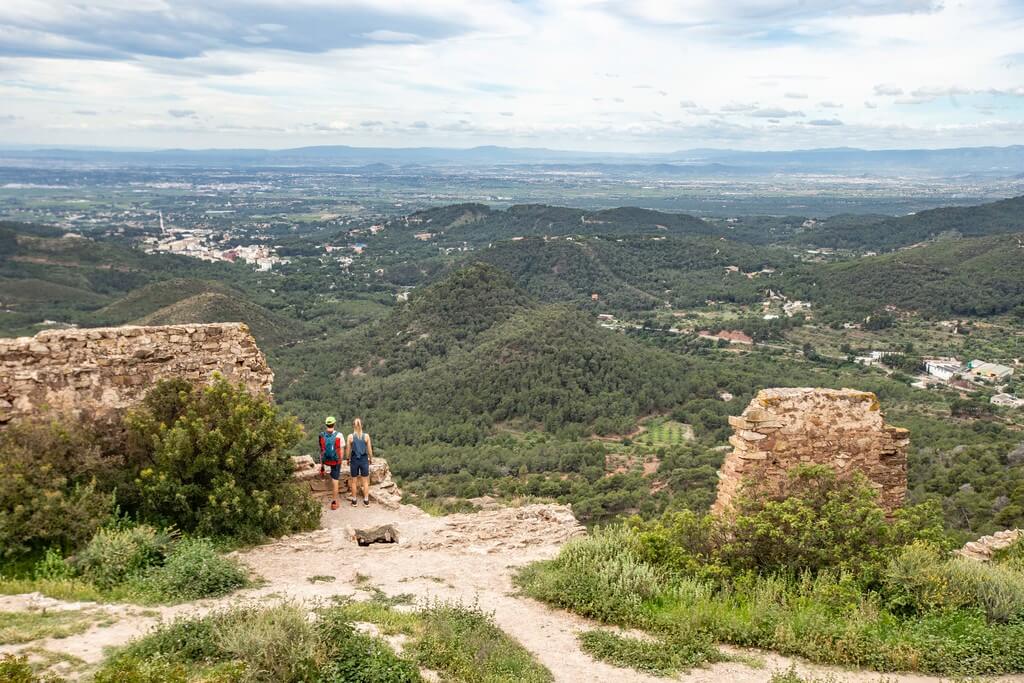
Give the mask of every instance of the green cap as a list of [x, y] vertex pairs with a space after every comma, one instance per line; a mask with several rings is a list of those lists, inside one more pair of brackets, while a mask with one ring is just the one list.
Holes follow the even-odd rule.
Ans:
[[336, 423], [336, 419], [332, 416], [328, 416], [325, 421], [326, 426], [332, 426]]

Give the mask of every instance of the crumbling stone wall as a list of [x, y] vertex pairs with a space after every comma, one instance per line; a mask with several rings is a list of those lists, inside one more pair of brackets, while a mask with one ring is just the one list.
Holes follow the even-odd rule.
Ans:
[[180, 377], [199, 383], [208, 381], [214, 372], [219, 372], [232, 382], [242, 382], [253, 392], [270, 394], [273, 374], [246, 325], [239, 323], [208, 324], [52, 330], [41, 332], [33, 337], [0, 340], [0, 426], [14, 418], [50, 408], [74, 415], [85, 412], [100, 414], [124, 408], [140, 400], [150, 386], [162, 379]]
[[712, 509], [716, 512], [725, 512], [744, 483], [750, 480], [773, 489], [785, 481], [788, 469], [801, 464], [824, 464], [841, 473], [861, 471], [878, 491], [881, 505], [890, 513], [902, 505], [906, 496], [908, 430], [886, 425], [875, 394], [851, 389], [774, 388], [760, 391], [740, 416], [728, 418], [735, 433], [729, 438], [733, 449], [727, 456], [719, 473], [718, 495]]

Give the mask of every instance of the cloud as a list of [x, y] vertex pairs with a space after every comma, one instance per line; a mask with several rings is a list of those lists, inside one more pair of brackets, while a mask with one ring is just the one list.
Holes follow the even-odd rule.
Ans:
[[360, 126], [365, 128], [374, 127], [380, 127], [384, 125], [382, 121], [378, 120], [367, 120], [360, 122]]
[[825, 108], [829, 108], [834, 109], [843, 108], [843, 104], [830, 101], [823, 101], [819, 103], [819, 107]]
[[166, 112], [172, 117], [181, 119], [184, 118], [197, 118], [198, 116], [196, 111], [189, 109], [170, 109]]
[[130, 5], [103, 0], [87, 3], [67, 3], [56, 0], [37, 0], [35, 11], [19, 11], [17, 7], [0, 10], [0, 55], [125, 60], [146, 57], [184, 59], [226, 49], [268, 49], [311, 54], [378, 43], [407, 43], [442, 39], [466, 33], [470, 27], [465, 22], [452, 19], [455, 15], [417, 5], [388, 2], [351, 2], [331, 3], [228, 0], [215, 6], [198, 0], [176, 0], [172, 2], [138, 2]]
[[758, 109], [758, 105], [756, 102], [748, 103], [731, 102], [720, 107], [720, 111], [728, 113], [745, 113], [754, 111]]
[[867, 109], [877, 109], [877, 104], [874, 103], [868, 100], [864, 101], [864, 107]]
[[749, 116], [754, 117], [761, 118], [778, 119], [790, 117], [803, 117], [804, 113], [797, 110], [790, 110], [779, 108], [761, 108], [749, 113]]
[[878, 96], [898, 96], [903, 94], [903, 89], [897, 86], [890, 84], [880, 84], [874, 86], [874, 94]]
[[844, 125], [843, 122], [837, 119], [815, 119], [808, 121], [808, 124], [814, 126], [840, 126]]
[[808, 97], [807, 93], [797, 92], [788, 92], [783, 96], [788, 99], [807, 99]]
[[691, 100], [682, 100], [679, 104], [680, 108], [687, 109], [692, 109], [697, 108], [697, 104]]
[[21, 117], [13, 115], [8, 114], [4, 115], [0, 115], [0, 125], [4, 125], [11, 124], [21, 119]]
[[72, 111], [74, 112], [72, 113], [84, 116], [94, 116], [98, 115], [98, 112], [94, 110], [82, 109], [77, 109]]
[[362, 36], [372, 41], [401, 43], [404, 42], [417, 42], [422, 39], [417, 34], [383, 29], [379, 29], [362, 34]]

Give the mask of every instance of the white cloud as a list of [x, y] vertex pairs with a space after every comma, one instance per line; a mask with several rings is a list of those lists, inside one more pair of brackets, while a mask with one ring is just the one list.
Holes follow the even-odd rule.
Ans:
[[[844, 144], [901, 146], [1015, 142], [1023, 108], [999, 105], [1024, 94], [1018, 62], [1023, 25], [1010, 0], [973, 0], [970, 4], [867, 0], [761, 0], [666, 2], [651, 0], [435, 0], [232, 0], [231, 13], [195, 0], [139, 0], [130, 6], [116, 0], [72, 4], [51, 0], [7, 0], [0, 4], [0, 95], [7, 120], [0, 141], [156, 146], [296, 146], [309, 142], [377, 145], [428, 144], [516, 144], [632, 150], [725, 144], [756, 148]], [[86, 115], [75, 111], [104, 111], [103, 117], [89, 117], [87, 135], [77, 125]], [[296, 33], [297, 22], [314, 22], [309, 34]], [[143, 30], [160, 17], [163, 35]], [[990, 126], [993, 110], [1006, 125]], [[830, 123], [841, 108], [843, 126]], [[118, 32], [110, 42], [99, 39], [107, 32]]]

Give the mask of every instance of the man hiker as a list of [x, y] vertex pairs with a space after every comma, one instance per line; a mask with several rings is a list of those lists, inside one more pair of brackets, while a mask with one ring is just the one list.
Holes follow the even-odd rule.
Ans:
[[372, 443], [369, 434], [364, 432], [361, 419], [357, 417], [353, 423], [353, 433], [348, 436], [346, 449], [350, 462], [350, 501], [352, 506], [357, 506], [357, 491], [360, 483], [362, 487], [364, 507], [369, 505], [369, 470], [373, 455]]
[[338, 506], [339, 482], [341, 471], [341, 461], [344, 457], [345, 449], [342, 435], [335, 431], [336, 419], [332, 416], [328, 416], [325, 420], [325, 431], [319, 435], [319, 439], [321, 459], [321, 476], [325, 465], [330, 467], [330, 474], [332, 481], [333, 496], [331, 506], [331, 510], [336, 510]]

